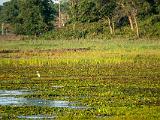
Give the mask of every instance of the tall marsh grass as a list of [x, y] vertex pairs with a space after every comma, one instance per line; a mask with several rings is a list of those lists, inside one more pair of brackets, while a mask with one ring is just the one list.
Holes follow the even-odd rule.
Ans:
[[135, 63], [140, 62], [142, 65], [142, 63], [157, 62], [160, 60], [159, 52], [151, 53], [134, 52], [130, 53], [124, 52], [125, 53], [120, 52], [118, 53], [114, 52], [112, 53], [104, 51], [93, 51], [77, 52], [71, 51], [73, 52], [61, 52], [63, 53], [56, 52], [52, 54], [48, 52], [40, 53], [31, 53], [29, 57], [27, 53], [14, 53], [7, 56], [5, 57], [7, 58], [1, 58], [0, 61], [0, 66], [6, 66], [10, 65], [15, 66], [48, 66], [59, 65], [63, 64], [70, 65], [83, 64], [81, 65], [92, 64], [110, 64], [129, 63]]
[[116, 39], [118, 38], [110, 39], [79, 39], [66, 40], [62, 39], [54, 40], [48, 40], [36, 38], [34, 39], [19, 40], [9, 41], [1, 40], [0, 49], [1, 50], [39, 50], [64, 49], [83, 48], [87, 48], [91, 50], [98, 50], [115, 51], [125, 51], [129, 52], [131, 51], [135, 51], [156, 50], [160, 50], [160, 40], [158, 39], [134, 39], [122, 38]]

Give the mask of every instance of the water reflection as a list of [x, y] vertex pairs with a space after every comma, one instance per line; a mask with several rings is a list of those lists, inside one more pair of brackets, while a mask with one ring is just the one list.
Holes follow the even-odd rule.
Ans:
[[30, 116], [18, 116], [19, 119], [54, 119], [55, 117], [56, 116], [52, 116], [40, 115], [34, 115]]
[[18, 95], [23, 95], [30, 94], [32, 92], [25, 90], [0, 90], [0, 96], [5, 96]]
[[14, 106], [19, 105], [19, 106], [23, 105], [25, 99], [23, 98], [7, 97], [0, 97], [0, 105], [4, 105], [2, 106], [7, 105], [16, 105]]
[[18, 95], [22, 95], [31, 93], [31, 92], [23, 90], [0, 90], [0, 105], [5, 106], [41, 106], [54, 107], [65, 108], [80, 109], [84, 109], [87, 107], [80, 106], [76, 106], [75, 103], [67, 101], [57, 100], [50, 100], [36, 99], [32, 99], [20, 97], [18, 97]]
[[2, 106], [7, 105], [22, 106], [22, 105], [29, 106], [41, 106], [56, 107], [71, 108], [76, 108], [74, 109], [78, 108], [82, 108], [81, 107], [77, 106], [74, 106], [73, 103], [72, 103], [68, 101], [57, 101], [59, 100], [55, 101], [48, 100], [36, 99], [28, 99], [24, 98], [8, 97], [0, 97], [0, 105], [4, 105]]

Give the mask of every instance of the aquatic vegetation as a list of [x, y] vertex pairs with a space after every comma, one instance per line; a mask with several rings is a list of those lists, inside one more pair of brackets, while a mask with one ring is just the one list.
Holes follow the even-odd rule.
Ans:
[[[21, 50], [17, 51], [10, 51], [7, 53], [0, 53], [0, 118], [5, 119], [30, 119], [38, 118], [64, 120], [83, 119], [109, 119], [113, 120], [115, 119], [122, 120], [126, 119], [137, 120], [145, 119], [146, 120], [154, 120], [159, 118], [160, 104], [160, 57], [158, 48], [152, 51], [149, 47], [147, 49], [143, 46], [144, 51], [134, 50], [136, 51], [127, 51], [119, 50], [115, 51], [97, 50], [90, 49], [84, 50], [71, 49], [65, 50], [39, 50], [41, 51], [33, 50], [34, 51], [29, 50], [25, 51]], [[6, 104], [1, 104], [4, 100], [9, 102]], [[39, 71], [40, 77], [38, 77], [36, 71]], [[58, 107], [54, 104], [63, 105]], [[128, 46], [121, 45], [121, 48]], [[16, 103], [17, 101], [21, 104], [20, 105]]]

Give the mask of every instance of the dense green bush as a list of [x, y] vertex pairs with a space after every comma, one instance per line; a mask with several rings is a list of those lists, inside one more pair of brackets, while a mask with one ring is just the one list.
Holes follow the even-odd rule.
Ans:
[[45, 37], [47, 39], [72, 39], [74, 38], [79, 39], [83, 38], [84, 39], [88, 36], [96, 36], [104, 33], [105, 31], [106, 26], [105, 26], [103, 22], [102, 24], [100, 23], [94, 22], [96, 23], [83, 23], [69, 24], [64, 27], [65, 28], [55, 30], [44, 35], [41, 37]]
[[[64, 27], [60, 29], [55, 30], [46, 34], [42, 35], [45, 39], [80, 39], [91, 38], [89, 39], [96, 38], [106, 38], [124, 36], [122, 37], [127, 37], [131, 38], [136, 37], [135, 32], [133, 31], [131, 31], [130, 26], [116, 27], [115, 30], [115, 34], [111, 36], [108, 25], [105, 21], [100, 21], [102, 22], [87, 23], [83, 23], [69, 24]], [[160, 23], [159, 21], [160, 17], [158, 16], [147, 17], [149, 18], [146, 19], [138, 22], [139, 26], [139, 29], [141, 37], [153, 37], [160, 36]]]
[[142, 36], [148, 36], [149, 37], [158, 36], [156, 37], [160, 36], [160, 16], [158, 15], [154, 15], [156, 16], [151, 16], [140, 22], [140, 26], [141, 30], [140, 28]]
[[15, 0], [11, 0], [11, 1], [4, 3], [4, 4], [0, 11], [0, 21], [11, 25], [14, 29], [14, 33], [18, 34], [29, 35], [38, 35], [42, 33], [44, 33], [54, 28], [53, 27], [52, 21], [54, 20], [56, 12], [52, 3], [50, 0], [25, 0], [21, 1]]

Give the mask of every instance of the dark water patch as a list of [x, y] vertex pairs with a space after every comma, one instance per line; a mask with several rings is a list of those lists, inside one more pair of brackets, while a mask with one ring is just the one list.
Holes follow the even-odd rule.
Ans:
[[154, 106], [160, 106], [160, 100], [153, 101], [145, 100], [141, 100], [139, 101], [138, 101], [136, 105], [141, 105]]
[[65, 108], [80, 109], [86, 109], [87, 107], [80, 106], [76, 106], [75, 103], [67, 101], [56, 100], [54, 101], [49, 100], [37, 99], [30, 99], [24, 98], [20, 97], [22, 98], [10, 97], [0, 97], [0, 105], [5, 106], [37, 106], [48, 107], [52, 107]]
[[52, 116], [40, 115], [34, 115], [28, 116], [30, 115], [26, 116], [19, 116], [16, 118], [23, 119], [52, 119], [56, 118], [56, 116]]
[[74, 52], [79, 51], [87, 51], [91, 49], [89, 48], [67, 48], [69, 49], [66, 48], [64, 49], [59, 49], [49, 50], [52, 52], [59, 52], [72, 51], [76, 51]]
[[20, 52], [20, 50], [0, 50], [0, 53], [16, 53]]
[[[55, 49], [41, 50], [28, 50], [27, 52], [31, 53], [38, 52], [42, 52], [40, 53], [45, 52], [62, 52], [73, 51], [77, 52], [78, 51], [87, 51], [91, 49], [89, 48], [67, 48], [69, 49], [65, 48], [63, 49]], [[23, 53], [27, 51], [21, 50], [11, 49], [9, 50], [0, 50], [0, 53], [18, 53], [23, 52]]]
[[103, 119], [104, 118], [105, 119], [114, 117], [114, 115], [112, 114], [98, 114], [96, 117], [99, 119]]
[[121, 91], [126, 94], [130, 95], [143, 94], [147, 96], [147, 95], [151, 95], [154, 96], [154, 95], [158, 96], [156, 95], [160, 96], [160, 88], [140, 88], [131, 87], [127, 88], [122, 88]]

